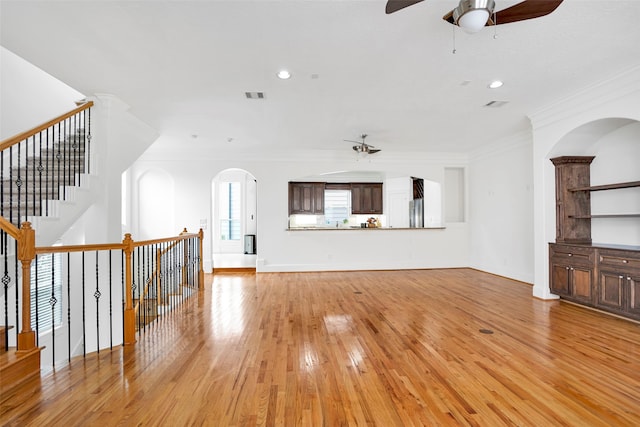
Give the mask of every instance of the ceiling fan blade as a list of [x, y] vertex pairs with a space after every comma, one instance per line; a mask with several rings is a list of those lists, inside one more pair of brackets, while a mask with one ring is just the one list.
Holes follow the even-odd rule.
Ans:
[[381, 149], [373, 149], [371, 150], [372, 149], [368, 150], [369, 155], [370, 154], [374, 154], [381, 151]]
[[386, 14], [390, 14], [407, 7], [419, 3], [425, 0], [388, 0], [385, 10]]
[[453, 16], [454, 10], [452, 10], [445, 15], [443, 17], [444, 20], [450, 22], [448, 23], [454, 24], [454, 20]]
[[[496, 12], [496, 25], [537, 18], [550, 14], [564, 1], [562, 0], [527, 0], [507, 8]], [[486, 24], [491, 26], [491, 23]]]

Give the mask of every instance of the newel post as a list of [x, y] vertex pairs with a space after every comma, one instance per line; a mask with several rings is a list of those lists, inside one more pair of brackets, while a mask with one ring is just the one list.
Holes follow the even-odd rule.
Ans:
[[18, 258], [21, 262], [22, 266], [22, 311], [21, 309], [22, 319], [21, 330], [17, 337], [17, 352], [26, 352], [36, 348], [35, 332], [31, 328], [31, 315], [30, 308], [31, 304], [30, 293], [30, 286], [31, 282], [30, 277], [31, 267], [31, 263], [35, 256], [35, 230], [32, 229], [30, 222], [23, 222], [19, 231], [18, 248]]
[[198, 282], [198, 286], [200, 290], [204, 290], [204, 281], [203, 258], [203, 229], [201, 228], [200, 227], [198, 235], [199, 241], [199, 261]]
[[124, 321], [124, 345], [132, 345], [136, 343], [135, 334], [135, 312], [133, 307], [132, 292], [132, 278], [133, 274], [132, 257], [134, 246], [131, 238], [131, 234], [127, 232], [123, 241], [125, 257], [125, 298]]

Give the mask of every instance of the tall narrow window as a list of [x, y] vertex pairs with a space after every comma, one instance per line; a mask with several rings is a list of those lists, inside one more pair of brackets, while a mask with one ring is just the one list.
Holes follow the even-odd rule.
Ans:
[[241, 230], [241, 182], [221, 182], [219, 186], [219, 198], [220, 240], [240, 240]]
[[31, 326], [33, 330], [37, 329], [39, 334], [44, 333], [62, 324], [62, 278], [61, 270], [62, 266], [60, 254], [44, 254], [37, 257], [37, 261], [32, 264], [31, 269]]

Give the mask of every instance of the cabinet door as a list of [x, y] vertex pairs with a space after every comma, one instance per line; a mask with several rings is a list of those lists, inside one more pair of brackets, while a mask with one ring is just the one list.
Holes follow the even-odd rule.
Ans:
[[626, 276], [615, 272], [601, 271], [600, 274], [600, 279], [598, 285], [598, 294], [597, 305], [618, 310], [623, 310], [624, 292], [624, 288], [626, 281]]
[[361, 214], [366, 213], [363, 204], [362, 206], [363, 194], [363, 186], [360, 184], [352, 184], [351, 187], [352, 210], [352, 214]]
[[313, 183], [289, 183], [289, 214], [313, 214], [314, 212], [315, 195]]
[[570, 271], [568, 266], [555, 264], [551, 264], [551, 281], [550, 288], [553, 293], [562, 296], [570, 296]]
[[626, 311], [630, 313], [634, 318], [640, 318], [640, 273], [626, 276], [627, 302]]
[[324, 183], [315, 183], [313, 187], [313, 213], [317, 215], [324, 215]]
[[383, 214], [383, 204], [382, 183], [359, 183], [351, 185], [352, 205], [352, 214]]
[[382, 214], [383, 212], [383, 203], [382, 184], [374, 184], [370, 187], [371, 189], [371, 213]]
[[589, 303], [593, 303], [592, 284], [593, 284], [592, 275], [593, 270], [585, 267], [570, 267], [569, 271], [571, 277], [570, 281], [571, 289], [571, 295], [574, 299]]

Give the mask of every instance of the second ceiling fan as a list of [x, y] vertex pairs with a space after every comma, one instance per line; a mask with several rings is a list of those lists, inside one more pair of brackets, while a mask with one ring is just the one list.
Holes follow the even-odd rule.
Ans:
[[[494, 0], [460, 0], [459, 5], [447, 14], [443, 16], [443, 19], [450, 23], [461, 27], [470, 32], [475, 32], [487, 26], [510, 23], [520, 21], [541, 17], [550, 14], [561, 4], [563, 0], [526, 0], [512, 6], [496, 12]], [[386, 7], [386, 13], [389, 14], [421, 2], [425, 0], [388, 0]]]

